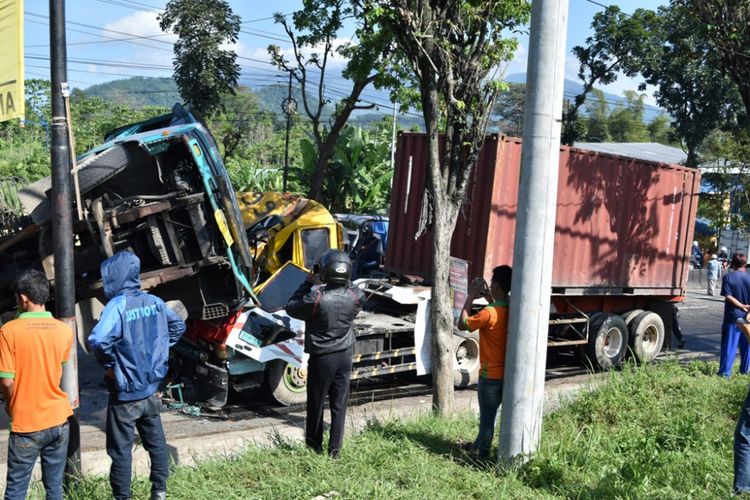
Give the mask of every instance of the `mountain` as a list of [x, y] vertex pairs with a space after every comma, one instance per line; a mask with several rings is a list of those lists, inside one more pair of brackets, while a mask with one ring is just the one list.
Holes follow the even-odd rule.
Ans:
[[[81, 91], [86, 95], [100, 97], [108, 101], [138, 108], [146, 106], [159, 106], [171, 108], [173, 104], [182, 100], [174, 80], [170, 78], [133, 77], [126, 79], [115, 80], [101, 84], [93, 85]], [[281, 104], [288, 94], [288, 86], [283, 84], [277, 84], [247, 88], [258, 97], [258, 104], [263, 111], [269, 111], [283, 118]], [[366, 127], [381, 120], [385, 116], [390, 116], [390, 108], [388, 112], [378, 112], [374, 110], [364, 110], [353, 113], [350, 120], [351, 125]], [[423, 123], [421, 117], [410, 114], [398, 116], [399, 125], [407, 129], [423, 129]], [[293, 88], [293, 96], [297, 102], [298, 113], [304, 116], [302, 96], [299, 88]], [[308, 101], [311, 107], [317, 106], [318, 101], [316, 96], [308, 94]], [[329, 104], [322, 112], [325, 120], [333, 108]]]
[[91, 86], [83, 90], [86, 95], [100, 97], [114, 103], [122, 104], [138, 108], [146, 106], [161, 106], [171, 108], [173, 104], [182, 100], [176, 84], [172, 78], [134, 77], [117, 80]]
[[[564, 84], [564, 98], [572, 101], [575, 97], [583, 91], [583, 85], [578, 82], [569, 79], [565, 79]], [[624, 105], [628, 102], [625, 97], [603, 91], [606, 101], [609, 103], [610, 111], [619, 105]], [[653, 105], [646, 105], [644, 112], [644, 121], [649, 122], [659, 115], [664, 114], [663, 110]], [[510, 83], [515, 83], [526, 84], [526, 73], [514, 73], [506, 77], [505, 80]]]

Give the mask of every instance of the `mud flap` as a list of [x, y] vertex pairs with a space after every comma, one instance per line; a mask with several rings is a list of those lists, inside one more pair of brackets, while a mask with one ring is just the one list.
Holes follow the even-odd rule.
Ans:
[[196, 399], [200, 401], [205, 401], [209, 406], [219, 408], [225, 406], [227, 402], [229, 389], [229, 372], [223, 367], [207, 363], [196, 363], [189, 376], [194, 390]]

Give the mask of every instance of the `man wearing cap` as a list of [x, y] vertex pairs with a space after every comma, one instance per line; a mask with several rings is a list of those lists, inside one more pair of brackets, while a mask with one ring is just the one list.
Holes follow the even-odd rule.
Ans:
[[361, 309], [364, 296], [360, 289], [350, 285], [352, 265], [347, 253], [332, 249], [322, 256], [320, 264], [320, 279], [324, 286], [312, 288], [319, 277], [312, 272], [291, 298], [286, 307], [287, 313], [292, 317], [305, 321], [305, 352], [309, 353], [307, 391], [307, 414], [305, 436], [307, 445], [320, 454], [323, 449], [323, 411], [326, 394], [330, 401], [331, 423], [328, 453], [333, 458], [338, 457], [342, 445], [352, 366], [352, 351], [356, 338], [353, 327], [354, 320]]
[[717, 254], [712, 254], [710, 259], [706, 266], [707, 270], [707, 294], [711, 296], [715, 296], [715, 288], [716, 280], [718, 280], [720, 275], [721, 264], [718, 260]]

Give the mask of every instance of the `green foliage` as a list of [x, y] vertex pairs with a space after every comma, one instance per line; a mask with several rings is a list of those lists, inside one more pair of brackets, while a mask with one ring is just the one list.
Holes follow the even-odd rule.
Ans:
[[[319, 200], [333, 212], [360, 213], [383, 213], [389, 202], [391, 183], [393, 173], [390, 163], [390, 133], [386, 126], [378, 130], [367, 131], [359, 127], [346, 126], [342, 131], [327, 169], [328, 174], [324, 180], [322, 196]], [[317, 151], [313, 142], [303, 138], [300, 144], [304, 164], [299, 174], [299, 180], [304, 184], [309, 183], [309, 178], [314, 175]]]
[[227, 44], [237, 44], [240, 27], [240, 19], [225, 0], [168, 0], [164, 13], [159, 16], [160, 26], [163, 31], [174, 33], [179, 37], [174, 46], [174, 77], [181, 94], [189, 104], [206, 117], [222, 110], [222, 95], [233, 94], [237, 86], [240, 70], [236, 62], [236, 53], [223, 47]]
[[671, 145], [675, 144], [674, 135], [674, 131], [667, 116], [663, 114], [660, 114], [652, 119], [647, 126], [648, 132], [652, 142], [657, 142], [662, 144]]
[[[285, 120], [267, 117], [254, 120], [255, 131], [253, 135], [245, 136], [232, 155], [224, 159], [235, 191], [282, 191], [285, 153]], [[300, 149], [300, 142], [309, 132], [299, 118], [292, 121], [289, 145], [289, 162], [290, 168], [288, 192], [305, 193], [308, 187], [297, 174], [298, 166], [302, 165], [302, 155]]]
[[76, 92], [71, 99], [71, 109], [74, 132], [76, 155], [81, 154], [102, 143], [106, 133], [128, 123], [133, 123], [146, 120], [153, 117], [169, 113], [169, 108], [148, 106], [137, 109], [126, 105], [114, 104], [100, 97], [88, 97], [84, 92]]
[[492, 111], [492, 124], [500, 128], [503, 134], [521, 137], [523, 132], [523, 121], [526, 92], [526, 88], [525, 84], [513, 83], [508, 83], [504, 89], [500, 89]]
[[[594, 34], [587, 38], [585, 47], [577, 47], [573, 49], [580, 62], [579, 76], [585, 81], [584, 92], [576, 98], [576, 104], [581, 103], [596, 83], [612, 83], [620, 71], [629, 77], [642, 76], [647, 84], [655, 86], [657, 90], [654, 95], [658, 104], [671, 115], [675, 134], [684, 144], [688, 154], [686, 165], [697, 166], [697, 147], [713, 129], [733, 123], [738, 113], [738, 95], [729, 78], [721, 69], [716, 52], [703, 34], [703, 26], [691, 10], [680, 7], [677, 1], [656, 10], [638, 9], [631, 15], [622, 13], [617, 5], [595, 15], [592, 27]], [[563, 133], [566, 144], [575, 139], [575, 132]], [[565, 115], [570, 122], [572, 112]], [[610, 131], [617, 139], [615, 131]]]
[[[0, 123], [0, 177], [17, 176], [33, 182], [50, 174], [49, 132], [50, 114], [50, 88], [48, 80], [31, 80], [26, 82], [27, 121], [24, 127], [17, 121]], [[81, 154], [95, 146], [102, 143], [105, 133], [127, 123], [137, 122], [168, 112], [168, 109], [148, 106], [137, 109], [124, 105], [114, 104], [99, 97], [89, 97], [83, 92], [75, 90], [71, 98], [71, 108], [76, 154]]]
[[580, 63], [578, 76], [585, 83], [582, 92], [576, 97], [573, 105], [566, 110], [563, 121], [562, 142], [570, 145], [580, 138], [579, 130], [575, 125], [579, 110], [584, 104], [588, 95], [594, 88], [595, 84], [606, 85], [616, 81], [618, 71], [623, 71], [629, 76], [634, 76], [630, 69], [648, 48], [648, 26], [655, 14], [650, 11], [639, 9], [632, 15], [621, 12], [618, 6], [612, 6], [596, 14], [591, 26], [594, 34], [586, 39], [586, 46], [574, 46], [573, 51]]
[[644, 95], [633, 91], [625, 91], [626, 105], [618, 107], [612, 111], [609, 117], [608, 126], [609, 131], [617, 142], [647, 142], [649, 138], [648, 130], [644, 125]]
[[[335, 491], [340, 498], [407, 499], [415, 498], [540, 499], [591, 499], [610, 498], [645, 499], [728, 498], [731, 490], [733, 429], [747, 389], [747, 378], [739, 375], [728, 380], [715, 376], [716, 363], [692, 363], [684, 365], [670, 362], [607, 374], [601, 389], [583, 393], [555, 413], [545, 417], [541, 445], [536, 457], [520, 468], [499, 475], [491, 464], [476, 463], [458, 445], [473, 440], [477, 432], [476, 416], [465, 414], [448, 421], [416, 413], [414, 417], [382, 422], [372, 420], [361, 434], [347, 438], [338, 461], [313, 453], [301, 443], [276, 435], [273, 448], [250, 446], [238, 456], [208, 460], [195, 467], [177, 466], [169, 479], [168, 490], [174, 498], [197, 499], [312, 498]], [[68, 499], [107, 499], [110, 491], [105, 477], [88, 478], [68, 492]], [[134, 498], [148, 498], [149, 484], [145, 477], [134, 481]]]
[[747, 63], [747, 59], [750, 52], [750, 9], [747, 2], [743, 0], [671, 0], [670, 6], [676, 10], [681, 10], [685, 16], [694, 20], [693, 25], [696, 35], [710, 44], [712, 51], [717, 53], [720, 67], [734, 83], [743, 103], [746, 117], [750, 117], [750, 67]]
[[747, 194], [750, 190], [750, 132], [745, 129], [736, 131], [713, 131], [706, 139], [701, 147], [701, 162], [706, 167], [701, 177], [707, 182], [711, 192], [701, 194], [699, 201], [698, 214], [711, 220], [714, 227], [722, 228], [728, 226], [737, 229], [748, 229], [750, 225], [750, 199]]
[[747, 391], [747, 381], [742, 377], [725, 380], [715, 376], [716, 364], [694, 363], [682, 365], [674, 363], [625, 369], [623, 374], [610, 374], [607, 385], [599, 391], [583, 395], [568, 407], [546, 419], [544, 439], [538, 456], [520, 471], [519, 478], [528, 485], [565, 498], [724, 498], [730, 493], [732, 470], [732, 436], [741, 403]]
[[243, 143], [248, 144], [265, 141], [273, 132], [274, 114], [260, 109], [258, 97], [246, 88], [240, 87], [235, 95], [227, 94], [222, 97], [220, 111], [211, 117], [208, 122], [210, 130], [217, 140], [225, 161], [234, 155], [236, 151]]
[[0, 122], [0, 177], [18, 177], [28, 180], [36, 180], [50, 174], [50, 155], [48, 146], [45, 142], [45, 133], [42, 127], [32, 126], [22, 127], [18, 121]]
[[[375, 105], [364, 105], [359, 103], [361, 93], [366, 87], [380, 78], [382, 61], [387, 59], [392, 44], [390, 34], [366, 22], [359, 3], [346, 0], [304, 0], [302, 9], [292, 15], [295, 33], [284, 15], [276, 14], [276, 22], [281, 24], [292, 43], [293, 57], [289, 60], [278, 46], [270, 45], [268, 49], [273, 64], [287, 72], [300, 87], [301, 103], [300, 108], [310, 120], [312, 132], [311, 139], [315, 146], [314, 173], [308, 177], [310, 187], [308, 193], [311, 198], [319, 199], [323, 197], [323, 183], [327, 176], [326, 170], [340, 137], [353, 111], [360, 109], [370, 109]], [[325, 80], [329, 59], [338, 54], [349, 60], [342, 76], [352, 81], [352, 86], [338, 102], [334, 103], [333, 110], [326, 121], [323, 116], [328, 100], [324, 98]], [[348, 43], [339, 44], [338, 33], [344, 26], [345, 21], [353, 23], [355, 32]], [[317, 95], [317, 103], [310, 98], [309, 94]], [[305, 54], [304, 48], [310, 50], [309, 54]]]
[[611, 140], [610, 129], [610, 117], [609, 106], [603, 92], [597, 89], [593, 89], [592, 92], [597, 99], [593, 101], [587, 101], [585, 106], [587, 127], [585, 137], [587, 141], [604, 142], [608, 142]]

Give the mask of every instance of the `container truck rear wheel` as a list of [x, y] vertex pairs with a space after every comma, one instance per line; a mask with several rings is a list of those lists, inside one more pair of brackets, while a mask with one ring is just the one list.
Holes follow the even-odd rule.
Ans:
[[306, 368], [299, 368], [282, 360], [275, 360], [270, 362], [270, 364], [267, 375], [267, 379], [268, 388], [276, 401], [285, 406], [290, 406], [306, 403], [306, 395], [307, 373]]
[[452, 349], [454, 361], [453, 378], [454, 376], [454, 387], [459, 388], [463, 388], [477, 383], [479, 374], [479, 336], [478, 332], [462, 332], [462, 336], [454, 335]]
[[[635, 309], [622, 314], [621, 315], [621, 316], [625, 322], [628, 327], [629, 328], [634, 319], [645, 311], [641, 310], [643, 309]], [[632, 341], [632, 337], [631, 335], [631, 339]]]
[[636, 317], [630, 325], [630, 346], [634, 355], [639, 362], [644, 363], [650, 362], [657, 356], [661, 349], [665, 338], [665, 329], [663, 321], [657, 313], [646, 311]]
[[628, 328], [622, 317], [616, 314], [598, 313], [592, 316], [589, 327], [589, 334], [586, 355], [588, 360], [595, 369], [609, 370], [620, 366], [627, 351], [628, 341]]

